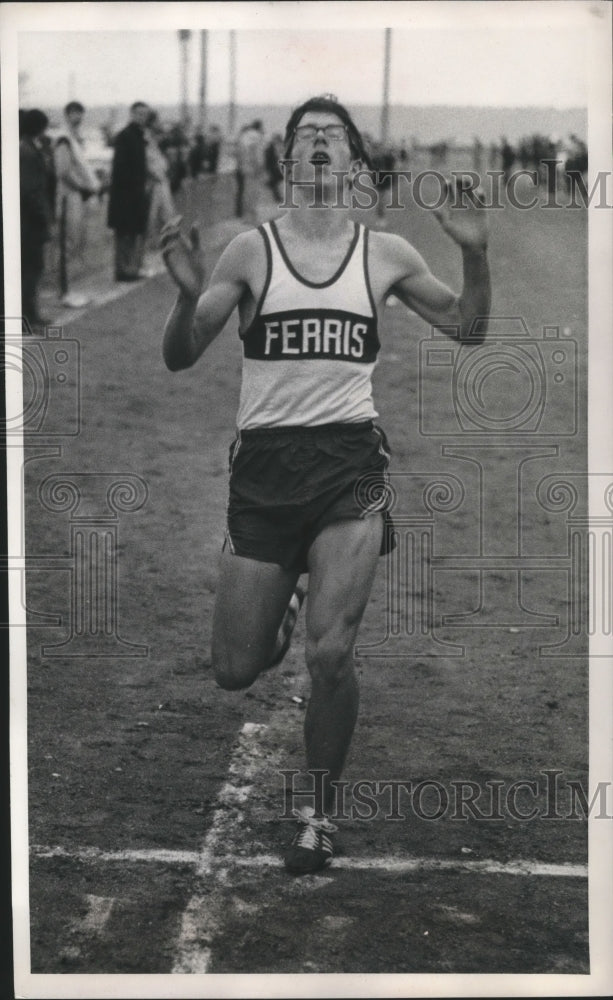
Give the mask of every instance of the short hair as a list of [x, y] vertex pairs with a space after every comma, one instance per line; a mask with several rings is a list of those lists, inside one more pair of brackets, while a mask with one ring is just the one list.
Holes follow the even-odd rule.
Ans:
[[147, 108], [149, 107], [147, 103], [142, 101], [136, 101], [131, 105], [129, 109], [131, 113], [140, 108]]
[[72, 111], [75, 111], [81, 113], [85, 113], [85, 107], [78, 101], [71, 101], [64, 107], [64, 114], [67, 115]]
[[32, 109], [24, 112], [21, 124], [21, 134], [32, 138], [39, 135], [45, 130], [49, 123], [49, 119], [45, 113], [38, 109]]
[[357, 128], [348, 110], [333, 97], [326, 95], [312, 97], [293, 110], [286, 126], [284, 142], [286, 158], [290, 156], [294, 140], [294, 131], [301, 118], [309, 111], [320, 111], [336, 115], [347, 128], [349, 144], [353, 157], [365, 163], [366, 166], [371, 167], [370, 157], [361, 134]]

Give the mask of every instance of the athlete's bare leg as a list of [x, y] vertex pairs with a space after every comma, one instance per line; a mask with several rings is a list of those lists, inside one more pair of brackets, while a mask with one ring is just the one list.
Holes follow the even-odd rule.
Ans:
[[298, 579], [298, 572], [285, 570], [274, 564], [261, 562], [235, 555], [224, 549], [221, 557], [212, 633], [212, 664], [217, 682], [221, 687], [232, 690], [248, 687], [271, 662], [279, 629]]
[[[312, 682], [312, 688], [305, 721], [305, 735], [307, 766], [309, 770], [319, 769], [329, 771], [324, 783], [323, 812], [330, 812], [334, 802], [334, 787], [330, 784], [340, 777], [357, 718], [359, 695], [353, 660], [354, 642], [371, 589], [379, 556], [383, 525], [382, 517], [374, 515], [362, 520], [341, 522], [329, 526], [317, 537], [309, 552], [309, 592], [306, 623], [307, 628], [306, 659]], [[322, 807], [317, 802], [316, 812]]]

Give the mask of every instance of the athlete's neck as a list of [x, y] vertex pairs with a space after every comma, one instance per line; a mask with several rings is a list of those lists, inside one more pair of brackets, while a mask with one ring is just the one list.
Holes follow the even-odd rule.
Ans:
[[333, 241], [353, 231], [353, 224], [347, 209], [317, 208], [306, 205], [302, 207], [288, 210], [278, 221], [278, 228], [283, 233], [309, 241]]

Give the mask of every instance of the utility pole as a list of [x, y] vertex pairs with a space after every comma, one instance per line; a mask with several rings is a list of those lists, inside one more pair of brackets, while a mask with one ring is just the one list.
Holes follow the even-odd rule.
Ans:
[[208, 31], [204, 28], [200, 33], [201, 48], [200, 55], [200, 78], [199, 101], [199, 130], [204, 135], [206, 131], [207, 123], [207, 63]]
[[384, 54], [383, 93], [383, 100], [381, 114], [381, 142], [384, 146], [388, 142], [389, 119], [389, 88], [390, 66], [391, 44], [391, 29], [386, 27], [385, 31]]
[[228, 135], [233, 138], [236, 125], [236, 34], [235, 30], [230, 30], [229, 35], [229, 60], [230, 64], [229, 71], [229, 98], [228, 121]]
[[189, 42], [191, 35], [191, 31], [186, 29], [179, 29], [178, 34], [180, 46], [181, 62], [181, 124], [186, 131], [189, 124], [188, 97], [188, 73], [189, 51]]

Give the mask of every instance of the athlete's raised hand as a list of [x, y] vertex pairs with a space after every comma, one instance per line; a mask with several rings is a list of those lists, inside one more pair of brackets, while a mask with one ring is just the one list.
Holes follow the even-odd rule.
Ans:
[[171, 220], [163, 227], [160, 237], [160, 244], [164, 261], [168, 271], [180, 290], [189, 297], [197, 299], [201, 294], [204, 281], [205, 271], [203, 255], [198, 230], [195, 224], [191, 226], [188, 240], [181, 232], [182, 216], [177, 216]]
[[434, 213], [444, 231], [460, 246], [476, 250], [483, 250], [487, 245], [489, 227], [483, 194], [469, 186], [463, 188], [462, 177], [457, 177], [454, 181], [446, 181], [447, 196], [444, 204], [439, 209], [434, 209]]

